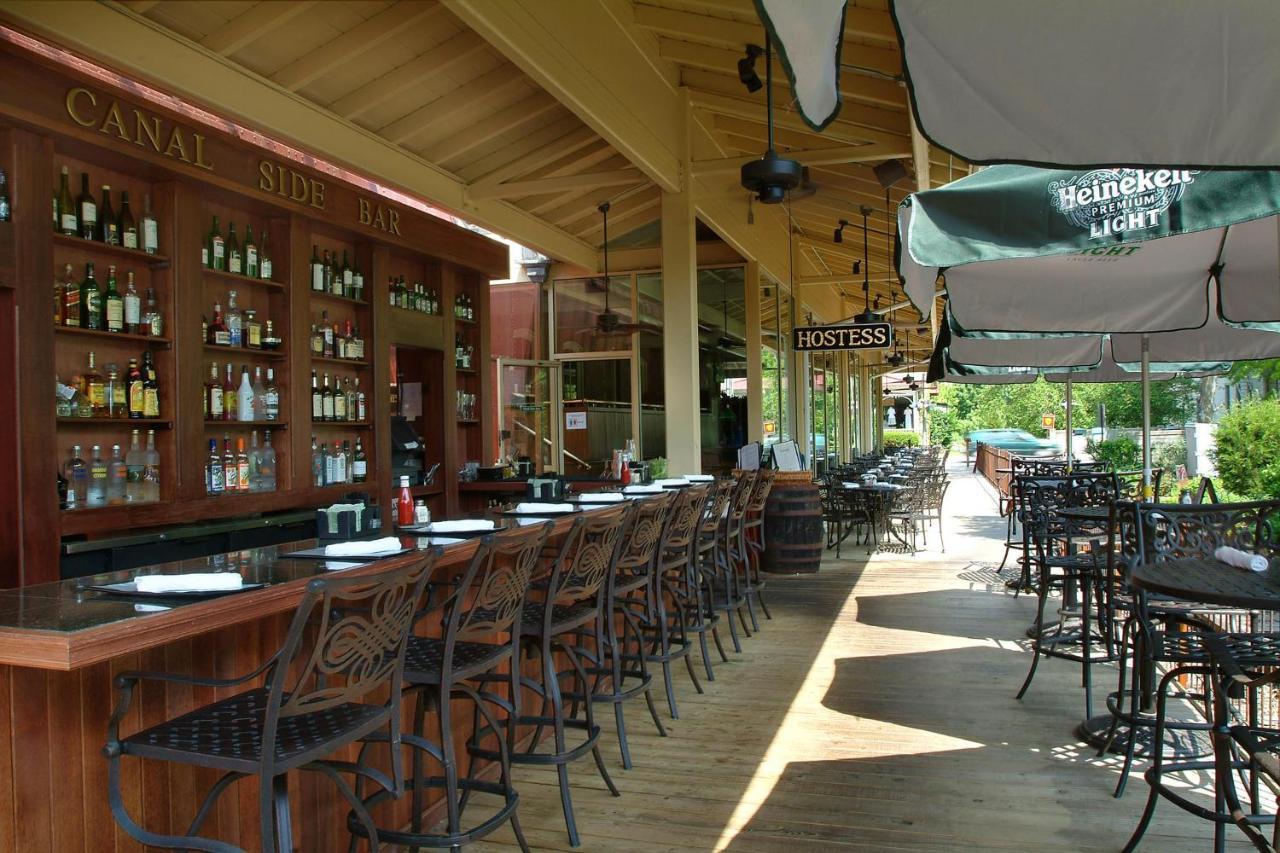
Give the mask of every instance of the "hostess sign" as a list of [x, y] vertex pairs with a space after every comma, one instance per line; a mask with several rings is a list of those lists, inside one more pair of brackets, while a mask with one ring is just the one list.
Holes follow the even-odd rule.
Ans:
[[861, 349], [888, 349], [892, 344], [892, 326], [888, 323], [868, 323], [849, 325], [798, 327], [793, 330], [793, 350], [800, 351], [856, 350]]

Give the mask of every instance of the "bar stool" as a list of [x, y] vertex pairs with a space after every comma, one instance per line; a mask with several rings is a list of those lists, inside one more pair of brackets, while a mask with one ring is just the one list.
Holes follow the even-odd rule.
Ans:
[[772, 470], [762, 469], [756, 472], [755, 483], [751, 497], [747, 505], [747, 512], [744, 524], [743, 535], [746, 541], [746, 552], [748, 563], [746, 594], [749, 600], [753, 599], [759, 603], [762, 612], [766, 619], [772, 619], [764, 594], [765, 584], [761, 569], [762, 557], [765, 548], [764, 527], [764, 511], [773, 481]]
[[641, 626], [649, 638], [648, 661], [661, 664], [670, 715], [674, 719], [678, 718], [670, 662], [683, 657], [696, 692], [704, 693], [692, 663], [693, 633], [699, 637], [705, 667], [709, 675], [712, 671], [705, 635], [706, 627], [701, 600], [701, 587], [693, 570], [693, 553], [700, 520], [712, 490], [710, 486], [698, 486], [680, 490], [668, 515], [657, 553], [654, 589], [654, 613], [652, 621]]
[[[413, 847], [456, 847], [480, 839], [508, 821], [522, 850], [528, 850], [517, 816], [518, 796], [510, 780], [510, 750], [514, 729], [498, 720], [490, 706], [500, 707], [508, 717], [518, 714], [518, 665], [519, 621], [534, 570], [553, 524], [549, 522], [483, 538], [464, 572], [455, 580], [431, 585], [430, 596], [445, 595], [438, 604], [429, 603], [429, 612], [441, 612], [442, 638], [413, 635], [407, 641], [404, 694], [416, 696], [412, 731], [401, 738], [411, 750], [412, 772], [406, 786], [413, 796], [409, 827], [378, 828], [378, 838], [385, 842]], [[460, 776], [456, 757], [452, 700], [470, 700], [473, 709], [472, 732], [479, 732], [481, 716], [497, 741], [498, 782], [481, 779], [472, 772], [472, 761]], [[462, 828], [461, 820], [471, 793], [477, 791], [501, 797], [503, 805], [474, 826]], [[446, 822], [445, 832], [426, 833], [422, 822], [425, 792], [441, 788], [445, 794]], [[424, 776], [424, 756], [432, 757], [443, 768], [443, 776]], [[437, 714], [438, 727], [430, 739], [424, 735], [427, 711]], [[392, 797], [383, 789], [363, 801], [369, 809]], [[354, 837], [366, 837], [354, 812], [348, 816], [348, 827]], [[509, 701], [484, 686], [504, 682], [509, 685]]]
[[[571, 847], [580, 843], [570, 795], [568, 765], [590, 752], [603, 781], [614, 796], [621, 796], [609, 775], [599, 750], [600, 727], [595, 723], [592, 701], [581, 702], [586, 719], [567, 714], [560, 682], [562, 675], [576, 677], [578, 695], [587, 695], [592, 687], [573, 637], [599, 618], [603, 607], [606, 578], [616, 562], [633, 506], [629, 504], [609, 509], [592, 511], [577, 519], [564, 539], [547, 578], [535, 581], [533, 589], [542, 593], [542, 600], [525, 603], [521, 619], [521, 644], [526, 652], [537, 652], [541, 666], [539, 678], [520, 677], [520, 685], [543, 698], [540, 714], [515, 713], [516, 724], [536, 727], [526, 748], [510, 752], [511, 763], [556, 767], [565, 821]], [[480, 747], [478, 736], [470, 751], [477, 757], [499, 760], [499, 752]], [[549, 726], [554, 736], [551, 751], [539, 751], [542, 731]], [[583, 739], [570, 747], [566, 737], [567, 730], [583, 731]], [[558, 651], [569, 664], [569, 670], [558, 671], [555, 655]]]
[[[132, 837], [147, 846], [228, 853], [241, 850], [233, 845], [195, 836], [220, 796], [238, 779], [258, 775], [261, 843], [264, 853], [293, 850], [287, 774], [291, 769], [319, 772], [331, 779], [352, 808], [374, 851], [378, 849], [378, 833], [366, 808], [339, 773], [353, 773], [376, 782], [397, 796], [402, 789], [400, 707], [406, 643], [422, 592], [440, 551], [435, 550], [403, 567], [354, 577], [330, 576], [309, 580], [283, 645], [262, 666], [239, 678], [215, 679], [156, 672], [125, 672], [115, 677], [118, 702], [109, 721], [105, 751], [108, 762], [109, 805], [116, 822]], [[225, 770], [206, 795], [185, 836], [160, 835], [144, 829], [127, 813], [120, 790], [121, 761], [123, 755]], [[122, 738], [118, 731], [139, 682], [157, 680], [214, 689], [246, 684], [265, 674], [264, 684]], [[334, 761], [324, 758], [385, 727], [390, 748], [391, 778], [368, 764]]]
[[[737, 483], [732, 480], [721, 480], [714, 485], [700, 521], [693, 554], [693, 575], [699, 587], [699, 606], [702, 617], [700, 639], [704, 647], [704, 659], [708, 680], [715, 680], [705, 645], [705, 634], [708, 629], [724, 663], [729, 660], [718, 632], [721, 613], [729, 611], [727, 605], [716, 606], [714, 582], [721, 569], [724, 550], [723, 538], [724, 524]], [[733, 619], [727, 619], [735, 651], [741, 653], [741, 645]]]
[[[748, 548], [745, 538], [745, 527], [749, 505], [755, 490], [756, 472], [744, 472], [740, 476], [729, 511], [724, 520], [724, 556], [727, 578], [731, 582], [732, 594], [730, 598], [734, 605], [745, 633], [750, 636], [752, 631], [758, 631], [759, 627], [749, 591], [750, 575]], [[751, 627], [747, 628], [747, 616], [751, 617]]]

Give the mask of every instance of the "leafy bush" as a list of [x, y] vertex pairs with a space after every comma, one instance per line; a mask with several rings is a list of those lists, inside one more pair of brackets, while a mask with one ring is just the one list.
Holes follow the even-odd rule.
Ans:
[[930, 436], [932, 443], [946, 447], [951, 446], [954, 441], [961, 436], [959, 420], [953, 411], [933, 409], [930, 413], [931, 420], [929, 424]]
[[907, 447], [913, 447], [918, 446], [920, 442], [918, 434], [912, 431], [906, 430], [885, 430], [883, 440], [885, 450]]
[[1187, 447], [1184, 440], [1179, 439], [1174, 441], [1157, 445], [1152, 449], [1152, 459], [1153, 469], [1164, 469], [1165, 473], [1161, 482], [1163, 494], [1176, 496], [1177, 468], [1187, 464]]
[[1109, 470], [1116, 471], [1134, 470], [1141, 466], [1141, 450], [1137, 442], [1127, 437], [1119, 437], [1098, 442], [1089, 441], [1087, 449], [1095, 460], [1105, 463]]
[[1280, 445], [1280, 399], [1270, 398], [1251, 401], [1238, 406], [1221, 419], [1216, 435], [1216, 447], [1212, 452], [1222, 485], [1226, 491], [1255, 499], [1280, 496], [1280, 460], [1277, 456], [1277, 449]]

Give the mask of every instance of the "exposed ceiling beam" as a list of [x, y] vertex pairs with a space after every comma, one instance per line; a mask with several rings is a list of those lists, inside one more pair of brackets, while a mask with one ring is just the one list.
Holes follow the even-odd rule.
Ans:
[[[618, 223], [640, 211], [659, 205], [661, 201], [661, 193], [651, 186], [634, 188], [623, 192], [610, 199], [611, 205], [609, 220], [611, 229]], [[603, 219], [596, 209], [598, 205], [593, 205], [566, 228], [594, 245], [598, 244], [603, 235]], [[621, 235], [621, 231], [613, 230], [614, 236]]]
[[607, 187], [628, 185], [646, 181], [644, 174], [634, 167], [603, 172], [567, 175], [555, 177], [500, 183], [485, 182], [471, 185], [468, 189], [469, 195], [474, 199], [516, 198], [582, 188]]
[[296, 91], [316, 79], [374, 49], [429, 14], [440, 14], [442, 10], [437, 3], [415, 0], [400, 0], [387, 8], [279, 70], [270, 78], [285, 89]]
[[122, 4], [137, 14], [142, 15], [157, 5], [160, 0], [123, 0]]
[[[691, 39], [739, 48], [749, 43], [763, 44], [765, 30], [758, 20], [748, 23], [642, 4], [635, 4], [635, 22], [639, 25], [676, 38]], [[844, 41], [841, 50], [842, 63], [870, 69], [891, 76], [901, 74], [901, 60], [896, 48], [875, 47]]]
[[354, 119], [387, 101], [405, 93], [433, 75], [441, 74], [453, 64], [486, 49], [488, 45], [478, 35], [468, 30], [463, 30], [425, 53], [383, 74], [332, 102], [328, 108], [345, 118]]
[[[523, 198], [517, 202], [521, 208], [541, 217], [550, 212], [559, 209], [564, 205], [586, 197], [598, 203], [600, 193], [591, 188], [581, 188], [574, 190]], [[631, 165], [625, 158], [609, 149], [610, 156], [596, 163], [593, 168], [598, 172], [627, 168]]]
[[[848, 4], [844, 12], [844, 32], [846, 36], [868, 38], [893, 43], [897, 41], [896, 29], [888, 12], [858, 7]], [[754, 20], [758, 14], [752, 0], [685, 0], [691, 5], [745, 15]]]
[[[517, 140], [494, 154], [519, 153], [515, 158], [508, 158], [504, 156], [500, 164], [481, 175], [476, 176], [472, 183], [491, 182], [500, 182], [519, 177], [524, 177], [552, 163], [579, 155], [586, 149], [602, 150], [608, 146], [591, 128], [580, 125], [565, 134], [563, 127], [552, 127], [547, 129], [560, 133], [549, 141], [541, 141], [543, 134], [534, 134], [525, 140]], [[538, 140], [536, 147], [525, 148], [524, 142]], [[472, 171], [470, 164], [466, 172]]]
[[[793, 150], [786, 152], [785, 156], [791, 159], [799, 160], [803, 165], [810, 166], [856, 162], [878, 162], [890, 159], [907, 157], [910, 153], [901, 151], [906, 146], [852, 145], [806, 150]], [[745, 163], [758, 158], [729, 157], [709, 160], [693, 161], [694, 174], [708, 174], [714, 172], [737, 172]]]
[[514, 65], [503, 64], [485, 74], [414, 110], [379, 129], [379, 134], [398, 144], [402, 144], [426, 131], [443, 116], [449, 115], [462, 108], [484, 109], [484, 105], [505, 96], [507, 92], [524, 82], [525, 78]]
[[205, 48], [222, 55], [229, 55], [265, 36], [314, 6], [318, 0], [297, 0], [297, 2], [287, 2], [257, 3], [205, 36], [200, 42]]
[[[856, 275], [844, 275], [801, 276], [796, 282], [802, 286], [835, 285], [860, 285], [863, 279], [862, 274]], [[896, 277], [888, 274], [870, 275], [869, 281], [873, 284], [896, 283]]]
[[285, 90], [253, 72], [120, 5], [91, 2], [6, 3], [2, 14], [30, 31], [198, 105], [344, 167], [432, 203], [558, 259], [585, 264], [594, 262], [594, 248], [503, 201], [472, 203], [464, 196], [463, 182], [443, 169], [298, 95]]
[[[682, 183], [678, 146], [684, 132], [683, 104], [656, 71], [649, 57], [640, 49], [619, 17], [616, 3], [548, 3], [537, 0], [444, 0], [449, 9], [500, 51], [664, 189], [678, 192]], [[653, 98], [656, 83], [662, 95]]]
[[[690, 92], [690, 100], [693, 105], [711, 112], [751, 120], [763, 121], [765, 114], [763, 100], [759, 103], [743, 98], [692, 88]], [[836, 120], [823, 131], [823, 136], [832, 141], [850, 144], [861, 142], [880, 142], [890, 144], [901, 144], [906, 138], [853, 125]], [[775, 111], [774, 118], [775, 126], [789, 130], [802, 131], [811, 130], [796, 113], [785, 111]]]
[[558, 102], [546, 92], [538, 92], [483, 119], [427, 148], [423, 155], [433, 162], [445, 164], [507, 133], [513, 133], [521, 126], [561, 108]]

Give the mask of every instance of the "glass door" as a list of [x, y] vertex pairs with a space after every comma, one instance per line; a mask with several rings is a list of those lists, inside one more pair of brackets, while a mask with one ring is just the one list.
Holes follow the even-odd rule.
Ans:
[[628, 440], [636, 438], [638, 432], [637, 415], [633, 400], [633, 363], [630, 357], [619, 358], [595, 356], [560, 360], [563, 438], [563, 473], [567, 476], [595, 476], [601, 474], [612, 460], [614, 450], [626, 448]]
[[560, 368], [559, 363], [508, 359], [498, 359], [499, 437], [509, 442], [511, 455], [518, 460], [528, 459], [532, 462], [535, 474], [561, 473], [561, 425]]

